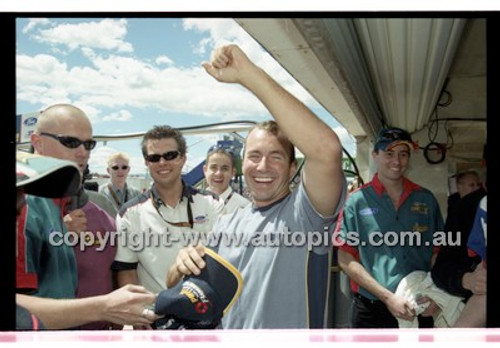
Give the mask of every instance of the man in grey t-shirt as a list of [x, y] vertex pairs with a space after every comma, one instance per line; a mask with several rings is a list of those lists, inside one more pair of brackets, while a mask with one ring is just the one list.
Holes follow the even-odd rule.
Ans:
[[[262, 123], [251, 129], [246, 139], [243, 163], [243, 174], [252, 198], [252, 204], [233, 214], [221, 217], [215, 225], [211, 241], [221, 237], [214, 249], [241, 272], [244, 284], [241, 295], [223, 319], [222, 326], [229, 329], [280, 328], [308, 328], [323, 327], [326, 307], [331, 227], [344, 199], [346, 184], [341, 165], [342, 147], [336, 134], [304, 105], [280, 86], [266, 73], [251, 62], [240, 48], [234, 45], [220, 47], [214, 54], [213, 62], [204, 64], [206, 71], [218, 81], [241, 84], [254, 94], [268, 109], [275, 120]], [[167, 286], [171, 287], [185, 275], [198, 274], [205, 265], [203, 260], [204, 246], [198, 245], [180, 249], [176, 262], [167, 273]], [[294, 192], [290, 191], [289, 182], [295, 172], [297, 164], [294, 153], [294, 145], [305, 155], [305, 162], [300, 185]]]

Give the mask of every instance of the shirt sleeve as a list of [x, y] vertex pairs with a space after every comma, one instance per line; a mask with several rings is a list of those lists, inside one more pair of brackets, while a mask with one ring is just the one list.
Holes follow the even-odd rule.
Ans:
[[353, 199], [347, 199], [347, 200], [337, 219], [336, 226], [333, 238], [334, 246], [350, 254], [355, 257], [355, 259], [359, 260], [359, 252], [357, 246], [359, 239], [358, 227], [356, 221], [356, 213]]
[[314, 239], [313, 233], [316, 233], [319, 238], [324, 238], [325, 232], [328, 236], [328, 240], [321, 243], [313, 243], [312, 250], [318, 254], [324, 254], [331, 247], [330, 243], [333, 233], [333, 229], [335, 222], [335, 218], [341, 210], [345, 199], [347, 185], [344, 179], [344, 183], [341, 197], [338, 205], [331, 215], [325, 217], [316, 211], [307, 194], [306, 190], [302, 181], [297, 189], [297, 196], [294, 203], [295, 214], [295, 218], [303, 231], [308, 231], [311, 235], [308, 237]]
[[467, 242], [468, 252], [469, 256], [473, 256], [478, 255], [484, 261], [486, 261], [486, 251], [487, 217], [486, 198], [483, 198], [481, 201], [476, 213], [476, 215], [472, 229]]
[[34, 290], [38, 288], [38, 278], [36, 272], [30, 268], [29, 264], [32, 260], [31, 253], [29, 252], [26, 233], [27, 233], [27, 224], [28, 206], [25, 205], [18, 220], [17, 229], [17, 241], [16, 264], [16, 289], [24, 291], [30, 290]]
[[117, 249], [115, 257], [115, 261], [124, 263], [128, 263], [135, 264], [139, 262], [137, 251], [133, 250], [135, 245], [133, 244], [134, 238], [133, 233], [139, 229], [134, 227], [128, 212], [126, 212], [123, 216], [119, 215], [116, 218], [116, 229], [118, 234], [117, 239]]

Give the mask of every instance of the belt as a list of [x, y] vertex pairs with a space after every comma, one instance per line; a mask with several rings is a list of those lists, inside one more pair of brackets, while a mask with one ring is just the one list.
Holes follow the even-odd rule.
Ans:
[[373, 300], [366, 297], [358, 293], [354, 293], [353, 296], [360, 300], [364, 303], [369, 304], [382, 304], [384, 303], [380, 300]]

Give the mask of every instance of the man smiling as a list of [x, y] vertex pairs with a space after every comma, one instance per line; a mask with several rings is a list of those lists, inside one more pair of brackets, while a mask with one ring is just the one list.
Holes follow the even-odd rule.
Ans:
[[224, 213], [233, 213], [236, 209], [244, 207], [250, 203], [246, 198], [234, 191], [230, 185], [231, 178], [235, 176], [236, 172], [235, 155], [234, 153], [221, 147], [214, 146], [209, 149], [203, 170], [208, 186], [208, 190], [218, 195], [224, 202]]
[[184, 245], [183, 238], [188, 235], [195, 237], [197, 233], [208, 233], [223, 208], [223, 201], [207, 192], [201, 191], [187, 185], [182, 179], [181, 174], [182, 168], [186, 161], [186, 141], [179, 130], [168, 126], [156, 126], [144, 134], [141, 146], [146, 165], [153, 181], [152, 188], [124, 204], [116, 220], [119, 239], [117, 253], [112, 268], [118, 272], [118, 282], [120, 286], [127, 284], [140, 284], [156, 294], [165, 288], [165, 276], [169, 267], [173, 264], [178, 250]]
[[[275, 120], [262, 123], [251, 129], [246, 139], [243, 163], [243, 172], [253, 203], [219, 219], [213, 231], [214, 235], [241, 235], [250, 240], [255, 236], [264, 236], [266, 240], [274, 239], [273, 245], [254, 245], [246, 243], [219, 243], [214, 247], [220, 255], [237, 268], [243, 278], [244, 285], [240, 296], [231, 309], [222, 319], [222, 326], [227, 329], [286, 328], [317, 328], [324, 327], [327, 288], [329, 276], [328, 250], [331, 250], [329, 239], [317, 244], [310, 251], [303, 242], [296, 245], [284, 245], [283, 240], [289, 232], [299, 237], [297, 241], [305, 241], [315, 232], [323, 232], [329, 229], [342, 204], [346, 189], [346, 184], [341, 165], [342, 148], [337, 135], [302, 103], [280, 86], [264, 71], [252, 63], [241, 49], [233, 44], [217, 50], [211, 63], [204, 63], [205, 71], [220, 82], [239, 83], [253, 93], [268, 109]], [[169, 270], [167, 284], [171, 286], [179, 281], [183, 275], [198, 274], [205, 266], [203, 245], [185, 247], [179, 252], [176, 263]], [[300, 185], [295, 191], [290, 191], [289, 183], [297, 168], [294, 152], [294, 144], [306, 157]]]
[[[443, 223], [438, 204], [433, 194], [428, 190], [408, 180], [404, 175], [409, 166], [410, 156], [414, 146], [410, 134], [404, 130], [392, 127], [381, 130], [376, 140], [372, 156], [378, 170], [372, 181], [351, 193], [341, 213], [337, 227], [339, 233], [337, 241], [340, 246], [338, 253], [339, 263], [345, 273], [350, 277], [354, 298], [352, 313], [352, 327], [357, 328], [398, 328], [397, 318], [412, 320], [416, 313], [409, 300], [395, 294], [396, 289], [401, 279], [415, 270], [430, 271], [433, 258], [432, 236], [435, 231], [442, 231]], [[392, 245], [384, 245], [378, 242], [388, 235], [396, 236], [400, 233], [408, 231], [418, 233], [422, 237], [421, 245], [405, 245], [402, 241]], [[432, 327], [432, 318], [421, 317], [421, 326]], [[350, 234], [358, 241], [357, 245], [351, 245], [345, 241]], [[431, 315], [432, 306], [429, 310], [421, 314], [427, 316]], [[426, 298], [421, 301], [431, 301]]]

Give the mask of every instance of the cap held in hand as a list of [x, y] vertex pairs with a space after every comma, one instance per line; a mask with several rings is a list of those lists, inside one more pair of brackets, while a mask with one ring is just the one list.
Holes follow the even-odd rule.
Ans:
[[214, 328], [219, 324], [222, 317], [231, 307], [240, 295], [243, 285], [242, 277], [235, 267], [211, 249], [205, 248], [205, 257], [206, 267], [202, 269], [200, 275], [187, 276], [177, 285], [158, 294], [155, 306], [155, 314], [166, 316], [155, 322], [155, 328], [172, 329], [203, 329]]

